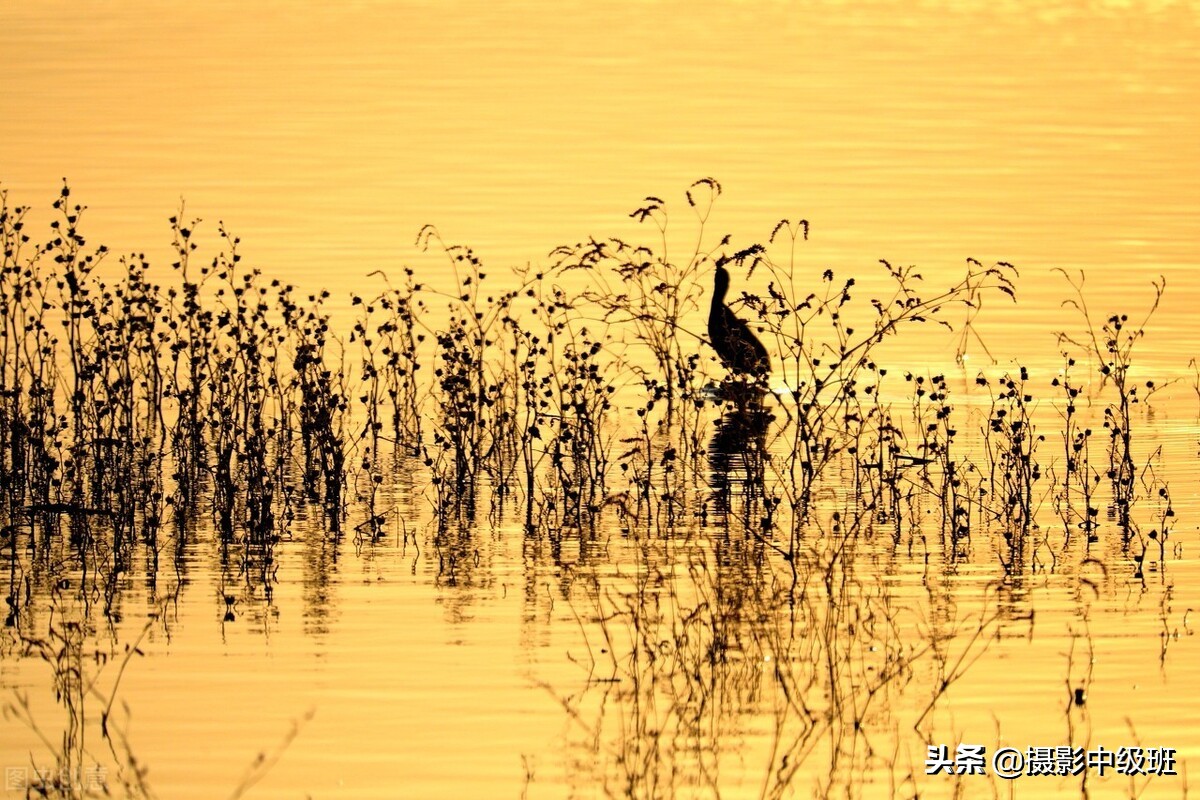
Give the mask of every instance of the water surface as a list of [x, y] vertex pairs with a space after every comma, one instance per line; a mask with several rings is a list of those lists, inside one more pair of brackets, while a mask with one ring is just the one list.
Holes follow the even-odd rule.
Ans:
[[[743, 524], [693, 516], [646, 534], [610, 513], [594, 537], [528, 538], [518, 515], [487, 516], [449, 538], [437, 535], [426, 473], [401, 465], [388, 474], [389, 516], [379, 541], [330, 538], [317, 513], [289, 524], [266, 571], [242, 573], [202, 523], [173, 563], [129, 565], [113, 617], [98, 597], [39, 594], [22, 634], [40, 636], [54, 620], [87, 619], [87, 671], [109, 687], [124, 649], [157, 614], [120, 681], [121, 724], [150, 788], [163, 798], [233, 794], [260, 751], [280, 758], [246, 796], [383, 797], [531, 796], [947, 796], [1008, 787], [990, 778], [924, 777], [926, 745], [1177, 747], [1181, 766], [1196, 764], [1195, 642], [1197, 501], [1194, 285], [1200, 224], [1200, 45], [1194, 4], [591, 3], [517, 6], [364, 2], [320, 10], [213, 3], [167, 11], [150, 3], [12, 5], [1, 10], [0, 181], [41, 232], [64, 175], [87, 210], [84, 232], [119, 254], [146, 252], [156, 280], [170, 282], [169, 218], [184, 199], [209, 259], [219, 219], [242, 240], [245, 263], [311, 291], [329, 287], [339, 337], [349, 337], [350, 293], [377, 293], [376, 269], [397, 277], [405, 264], [436, 289], [454, 286], [445, 258], [416, 246], [418, 230], [432, 222], [448, 242], [472, 245], [499, 282], [563, 244], [610, 236], [657, 244], [657, 233], [627, 216], [650, 194], [668, 202], [670, 253], [687, 258], [699, 230], [683, 191], [707, 175], [725, 189], [703, 231], [709, 248], [730, 232], [735, 248], [766, 240], [779, 218], [812, 222], [796, 268], [816, 286], [824, 268], [870, 280], [878, 260], [917, 265], [933, 286], [951, 283], [970, 257], [1019, 267], [1018, 304], [989, 296], [978, 323], [989, 353], [973, 343], [967, 368], [953, 362], [954, 337], [938, 333], [889, 343], [895, 398], [909, 398], [900, 373], [949, 371], [966, 437], [980, 450], [988, 400], [972, 383], [979, 363], [994, 377], [1025, 364], [1044, 399], [1062, 360], [1055, 330], [1083, 331], [1061, 270], [1086, 273], [1085, 293], [1097, 321], [1116, 311], [1144, 317], [1158, 275], [1169, 287], [1135, 358], [1138, 380], [1175, 381], [1138, 420], [1139, 463], [1149, 463], [1158, 444], [1177, 516], [1168, 559], [1139, 570], [1107, 518], [1095, 545], [1064, 544], [1044, 481], [1040, 530], [1023, 565], [1005, 574], [1002, 530], [980, 530], [966, 559], [948, 558], [930, 511], [923, 522], [858, 540], [844, 591], [830, 607], [786, 603], [788, 564], [762, 555]], [[861, 714], [866, 733], [809, 725], [778, 693], [777, 655], [798, 675], [824, 658], [839, 671], [833, 686], [869, 687], [889, 648], [912, 657], [910, 671], [875, 694]], [[8, 639], [0, 663], [0, 684], [25, 696], [52, 744], [63, 724], [47, 664]], [[1129, 796], [1143, 780], [1022, 778], [1011, 785], [1022, 796]], [[10, 713], [0, 734], [0, 763], [17, 768], [54, 764], [38, 737]], [[818, 564], [835, 552], [830, 503], [809, 535]], [[1046, 454], [1058, 450], [1058, 411], [1047, 398], [1038, 411]], [[1161, 777], [1139, 797], [1184, 797], [1187, 778]], [[632, 659], [641, 633], [659, 642], [660, 662]], [[637, 425], [637, 396], [620, 406], [620, 432]], [[922, 713], [957, 664], [963, 672], [925, 718]], [[94, 729], [95, 761], [116, 767]], [[431, 304], [431, 326], [445, 325], [444, 304]], [[718, 412], [708, 408], [701, 428], [710, 436]], [[1154, 498], [1138, 507], [1148, 530]], [[117, 659], [101, 671], [95, 650]], [[1095, 364], [1081, 364], [1096, 393]]]

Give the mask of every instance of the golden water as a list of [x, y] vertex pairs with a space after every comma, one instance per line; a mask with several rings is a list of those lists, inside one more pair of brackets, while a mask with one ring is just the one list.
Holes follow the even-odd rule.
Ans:
[[[987, 306], [980, 327], [1002, 370], [1019, 361], [1045, 383], [1061, 360], [1053, 332], [1076, 324], [1058, 268], [1082, 272], [1095, 313], [1144, 312], [1159, 274], [1169, 287], [1136, 362], [1146, 379], [1179, 381], [1155, 397], [1152, 441], [1164, 444], [1178, 518], [1167, 568], [1139, 581], [1117, 547], [1097, 564], [1062, 570], [1034, 567], [1007, 585], [986, 550], [956, 572], [926, 565], [921, 553], [872, 556], [915, 647], [930, 630], [964, 629], [1002, 595], [1002, 633], [935, 707], [932, 743], [902, 724], [872, 732], [865, 764], [830, 766], [828, 731], [783, 794], [821, 795], [831, 781], [854, 796], [914, 795], [943, 796], [1010, 791], [992, 778], [924, 776], [925, 744], [1175, 746], [1182, 770], [1200, 764], [1197, 648], [1190, 609], [1199, 609], [1196, 393], [1189, 364], [1200, 342], [1194, 272], [1200, 267], [1200, 8], [1191, 3], [702, 3], [354, 3], [317, 10], [285, 3], [118, 4], [12, 3], [0, 9], [0, 180], [14, 201], [45, 210], [65, 175], [88, 210], [84, 231], [116, 252], [145, 251], [162, 276], [168, 273], [169, 217], [183, 200], [212, 243], [218, 219], [243, 239], [246, 262], [309, 288], [330, 287], [336, 305], [377, 285], [366, 274], [413, 265], [422, 281], [449, 286], [444, 262], [414, 246], [417, 230], [432, 222], [447, 241], [471, 245], [497, 273], [589, 236], [646, 237], [629, 215], [647, 193], [667, 199], [679, 248], [696, 230], [682, 193], [696, 178], [713, 175], [726, 189], [707, 225], [712, 240], [729, 231], [737, 247], [764, 240], [780, 217], [809, 219], [814, 230], [800, 257], [810, 272], [866, 273], [879, 260], [918, 265], [934, 285], [952, 280], [967, 257], [1013, 262], [1022, 272], [1019, 304]], [[623, 715], [631, 688], [588, 676], [584, 621], [597, 617], [587, 568], [558, 567], [526, 551], [519, 523], [477, 531], [469, 569], [448, 582], [423, 534], [365, 548], [329, 543], [316, 524], [300, 525], [277, 551], [280, 566], [270, 599], [228, 585], [212, 551], [189, 552], [182, 591], [121, 678], [129, 744], [159, 797], [230, 796], [261, 750], [282, 756], [247, 796], [380, 797], [621, 796], [615, 757], [651, 737]], [[656, 763], [661, 782], [646, 795], [759, 796], [778, 767], [769, 708], [726, 686], [740, 706], [716, 718], [711, 739], [672, 747], [721, 748], [720, 771], [703, 778]], [[25, 693], [53, 742], [58, 721], [46, 664], [6, 651], [0, 662], [0, 688]], [[0, 766], [17, 769], [53, 763], [33, 732], [10, 716], [0, 730]], [[140, 631], [157, 589], [131, 584], [116, 633], [119, 649]], [[1080, 779], [1022, 778], [1010, 784], [1017, 797], [1079, 795]], [[615, 527], [604, 534], [612, 571], [633, 576], [639, 557]], [[938, 371], [951, 363], [949, 338], [896, 356]], [[664, 565], [714, 558], [719, 544], [701, 533]], [[1128, 797], [1143, 785], [1091, 776], [1090, 796]], [[1187, 777], [1161, 777], [1140, 797], [1184, 797]], [[932, 696], [938, 676], [918, 668], [915, 695]], [[225, 594], [240, 597], [234, 620], [225, 623]], [[1071, 705], [1072, 689], [1087, 684], [1086, 705]]]

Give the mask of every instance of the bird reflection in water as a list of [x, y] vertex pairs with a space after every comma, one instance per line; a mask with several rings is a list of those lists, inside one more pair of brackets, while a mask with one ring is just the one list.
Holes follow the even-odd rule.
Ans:
[[760, 398], [749, 402], [730, 403], [726, 411], [715, 423], [715, 429], [709, 445], [710, 484], [714, 494], [714, 513], [718, 522], [724, 522], [733, 509], [732, 504], [736, 496], [743, 501], [746, 519], [750, 521], [761, 515], [750, 513], [760, 507], [763, 497], [766, 457], [766, 433], [770, 423], [775, 418], [763, 406]]

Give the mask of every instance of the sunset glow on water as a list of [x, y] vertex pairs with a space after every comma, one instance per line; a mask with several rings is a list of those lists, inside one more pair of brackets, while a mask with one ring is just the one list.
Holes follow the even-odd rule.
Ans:
[[[0, 634], [0, 796], [463, 797], [1187, 797], [1200, 752], [1196, 721], [1200, 408], [1196, 277], [1200, 264], [1200, 36], [1195, 3], [704, 3], [358, 3], [315, 10], [289, 4], [12, 4], [0, 11], [0, 191], [4, 193], [0, 399], [0, 562], [7, 623]], [[741, 327], [711, 307], [717, 265], [733, 276], [724, 303], [769, 354], [762, 382], [736, 372]]]

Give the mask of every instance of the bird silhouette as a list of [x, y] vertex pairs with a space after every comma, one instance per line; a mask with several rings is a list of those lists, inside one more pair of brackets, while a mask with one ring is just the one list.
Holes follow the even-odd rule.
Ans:
[[721, 265], [717, 265], [713, 294], [708, 326], [708, 334], [712, 345], [725, 367], [734, 373], [760, 379], [765, 378], [770, 371], [770, 361], [766, 349], [750, 329], [746, 322], [737, 317], [724, 303], [730, 280], [729, 272]]

